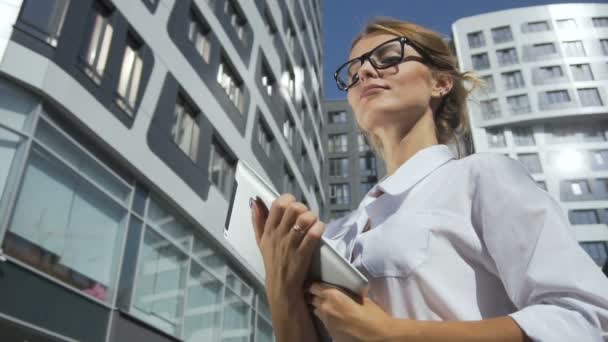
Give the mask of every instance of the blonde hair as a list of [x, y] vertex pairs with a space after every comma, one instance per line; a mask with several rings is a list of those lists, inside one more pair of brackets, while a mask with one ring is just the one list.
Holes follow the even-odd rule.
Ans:
[[[398, 36], [403, 36], [412, 41], [425, 51], [428, 56], [429, 62], [428, 66], [434, 76], [447, 75], [452, 78], [453, 84], [452, 88], [443, 98], [434, 114], [436, 136], [439, 143], [444, 144], [455, 143], [460, 155], [460, 144], [468, 139], [469, 126], [468, 113], [466, 102], [469, 95], [476, 87], [482, 85], [482, 81], [472, 72], [460, 72], [456, 58], [448, 45], [439, 33], [415, 24], [391, 18], [376, 18], [368, 23], [361, 32], [353, 41], [351, 49], [364, 37], [373, 34], [386, 33]], [[383, 150], [381, 142], [377, 136], [372, 133], [361, 130], [379, 156], [383, 156]], [[471, 84], [471, 88], [467, 89], [465, 83]]]

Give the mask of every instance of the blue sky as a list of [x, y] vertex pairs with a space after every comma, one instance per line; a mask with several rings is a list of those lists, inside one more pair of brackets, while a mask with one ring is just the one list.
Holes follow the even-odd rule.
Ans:
[[447, 37], [451, 35], [451, 24], [460, 18], [505, 9], [557, 3], [577, 3], [600, 2], [605, 1], [565, 1], [553, 0], [549, 1], [537, 0], [426, 0], [419, 1], [405, 0], [323, 0], [324, 69], [325, 97], [329, 99], [345, 98], [345, 94], [337, 89], [333, 77], [333, 73], [338, 66], [346, 60], [352, 39], [368, 20], [376, 16], [389, 16], [413, 22], [430, 28], [441, 33]]

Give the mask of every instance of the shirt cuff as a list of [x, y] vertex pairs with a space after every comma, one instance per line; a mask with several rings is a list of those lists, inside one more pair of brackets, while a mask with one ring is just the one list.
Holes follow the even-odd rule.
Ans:
[[563, 342], [578, 341], [603, 342], [600, 331], [589, 323], [579, 312], [571, 310], [555, 305], [539, 304], [535, 304], [522, 309], [509, 315], [532, 341], [537, 342], [556, 341], [554, 342], [565, 341]]

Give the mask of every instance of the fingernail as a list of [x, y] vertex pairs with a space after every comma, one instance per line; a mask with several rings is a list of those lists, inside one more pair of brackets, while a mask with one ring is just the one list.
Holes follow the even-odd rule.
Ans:
[[254, 200], [251, 196], [249, 199], [249, 206], [252, 210], [253, 209], [254, 201]]

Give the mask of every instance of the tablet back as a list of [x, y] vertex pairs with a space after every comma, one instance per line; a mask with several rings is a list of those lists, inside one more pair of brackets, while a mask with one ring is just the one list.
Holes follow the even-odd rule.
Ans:
[[[262, 256], [257, 245], [251, 218], [251, 210], [249, 206], [249, 198], [259, 196], [269, 209], [273, 201], [277, 198], [278, 194], [271, 185], [266, 182], [242, 161], [238, 161], [235, 174], [236, 184], [234, 188], [230, 207], [225, 226], [224, 234], [227, 240], [235, 249], [251, 266], [258, 275], [263, 279], [265, 274]], [[337, 286], [359, 295], [367, 288], [368, 282], [364, 276], [335, 250], [332, 246], [322, 238], [318, 247], [313, 254], [309, 276], [310, 280], [323, 282]]]

